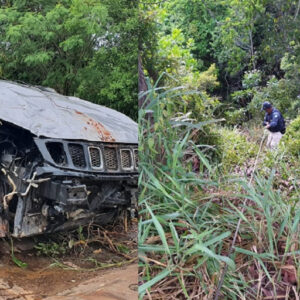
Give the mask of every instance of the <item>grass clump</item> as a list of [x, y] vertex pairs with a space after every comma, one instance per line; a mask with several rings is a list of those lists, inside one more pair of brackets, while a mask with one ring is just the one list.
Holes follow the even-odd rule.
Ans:
[[[209, 119], [199, 123], [177, 112], [176, 102], [180, 96], [179, 89], [168, 90], [151, 88], [148, 93], [148, 105], [140, 110], [140, 140], [139, 257], [139, 299], [211, 299], [215, 293], [221, 271], [225, 265], [229, 266], [221, 291], [221, 299], [260, 299], [284, 294], [294, 300], [299, 290], [297, 283], [299, 279], [300, 229], [299, 224], [300, 218], [299, 201], [288, 201], [275, 183], [277, 174], [275, 169], [271, 170], [267, 176], [261, 176], [259, 168], [251, 185], [247, 176], [234, 176], [234, 164], [242, 164], [250, 158], [255, 159], [257, 144], [251, 144], [237, 130], [220, 129], [223, 140], [223, 164], [229, 170], [227, 174], [216, 172], [219, 166], [210, 164], [208, 157], [212, 147], [194, 142], [194, 137], [201, 141], [201, 135], [205, 135], [205, 125], [215, 123]], [[229, 258], [228, 254], [239, 219], [242, 221], [233, 253]], [[200, 173], [192, 172], [190, 156], [196, 156], [200, 162]], [[294, 193], [299, 195], [299, 187], [295, 186]]]
[[[140, 185], [141, 189], [140, 198], [139, 246], [140, 260], [140, 298], [144, 297], [153, 287], [169, 280], [175, 280], [180, 288], [177, 297], [188, 297], [195, 283], [202, 278], [201, 268], [206, 269], [208, 264], [210, 274], [217, 274], [221, 264], [227, 263], [234, 269], [234, 261], [220, 254], [222, 240], [229, 236], [230, 232], [221, 228], [201, 224], [207, 216], [199, 208], [199, 201], [192, 197], [204, 187], [213, 187], [215, 183], [210, 178], [211, 168], [206, 158], [199, 149], [202, 145], [196, 145], [192, 139], [195, 134], [201, 135], [202, 128], [212, 121], [207, 120], [197, 124], [192, 123], [182, 116], [178, 116], [173, 98], [176, 91], [172, 90], [159, 94], [153, 88], [148, 96], [151, 102], [145, 110], [140, 110]], [[200, 159], [204, 176], [199, 176], [195, 173], [191, 172], [184, 158], [192, 151]], [[153, 124], [145, 118], [145, 113], [151, 109], [153, 120]], [[204, 281], [203, 290], [209, 291], [211, 284]]]
[[287, 151], [292, 155], [298, 158], [300, 157], [300, 116], [299, 116], [291, 122], [287, 128], [287, 131], [283, 138], [284, 147], [286, 147]]

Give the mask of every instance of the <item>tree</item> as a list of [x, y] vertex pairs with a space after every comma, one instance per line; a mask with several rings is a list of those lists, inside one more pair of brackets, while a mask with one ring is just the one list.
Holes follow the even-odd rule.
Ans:
[[124, 0], [101, 1], [91, 0], [34, 1], [17, 0], [19, 1], [5, 1], [0, 10], [0, 57], [1, 77], [6, 79], [22, 81], [28, 83], [49, 86], [64, 94], [81, 96], [94, 102], [106, 105], [119, 110], [135, 118], [137, 117], [137, 80], [135, 76], [137, 67], [137, 43], [136, 30], [138, 25], [137, 16], [137, 6], [134, 1]]
[[90, 99], [95, 102], [114, 108], [125, 113], [135, 119], [137, 119], [138, 103], [138, 37], [140, 28], [137, 3], [135, 1], [127, 0], [103, 0], [102, 2], [108, 10], [107, 23], [105, 35], [100, 37], [98, 41], [100, 44], [95, 54], [86, 67], [80, 71], [81, 82], [77, 90], [79, 96]]
[[165, 26], [162, 28], [167, 34], [171, 32], [173, 27], [180, 28], [187, 41], [191, 38], [194, 42], [192, 49], [191, 47], [191, 52], [197, 61], [198, 68], [203, 70], [209, 67], [215, 60], [212, 45], [213, 40], [214, 42], [215, 29], [220, 21], [224, 19], [224, 15], [227, 13], [224, 5], [220, 1], [198, 0], [184, 1], [186, 0], [177, 0], [173, 1], [167, 1], [163, 7], [165, 15]]

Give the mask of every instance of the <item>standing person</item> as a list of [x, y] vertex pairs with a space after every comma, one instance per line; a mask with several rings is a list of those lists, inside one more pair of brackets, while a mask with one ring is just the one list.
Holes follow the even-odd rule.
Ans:
[[272, 148], [270, 149], [275, 149], [278, 147], [280, 140], [285, 132], [286, 128], [285, 125], [285, 121], [280, 111], [273, 107], [271, 103], [266, 101], [265, 103], [264, 101], [262, 108], [266, 113], [264, 118], [263, 125], [267, 129], [269, 130], [269, 134], [267, 142], [267, 147]]

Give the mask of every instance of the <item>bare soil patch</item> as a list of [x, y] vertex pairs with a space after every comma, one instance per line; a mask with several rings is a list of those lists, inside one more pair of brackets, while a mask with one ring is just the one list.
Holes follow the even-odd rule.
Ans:
[[[11, 255], [10, 240], [4, 240], [0, 241], [0, 298], [7, 299], [6, 294], [14, 295], [14, 299], [41, 299], [53, 296], [78, 286], [82, 283], [93, 278], [98, 278], [100, 276], [109, 276], [110, 272], [115, 272], [116, 268], [125, 269], [134, 262], [137, 255], [137, 233], [136, 222], [129, 227], [127, 232], [119, 225], [116, 227], [109, 227], [102, 229], [94, 228], [81, 234], [81, 239], [76, 239], [72, 240], [73, 245], [69, 250], [67, 245], [66, 253], [62, 255], [46, 256], [36, 249], [20, 250], [20, 248], [30, 248], [30, 244], [34, 245], [43, 244], [54, 240], [59, 241], [61, 237], [41, 237], [23, 242], [14, 241], [15, 257], [28, 265], [24, 268], [18, 267], [12, 259]], [[72, 235], [66, 234], [64, 239], [70, 242]], [[24, 298], [21, 293], [25, 294]]]

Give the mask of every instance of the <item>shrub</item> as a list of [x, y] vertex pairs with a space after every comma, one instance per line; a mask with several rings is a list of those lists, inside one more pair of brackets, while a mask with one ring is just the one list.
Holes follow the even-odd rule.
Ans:
[[251, 102], [248, 106], [249, 110], [252, 115], [256, 116], [260, 115], [260, 110], [263, 102], [268, 101], [281, 111], [281, 113], [287, 117], [292, 118], [296, 116], [300, 107], [299, 103], [299, 99], [297, 97], [298, 92], [298, 88], [291, 80], [285, 79], [278, 80], [274, 77], [268, 81], [267, 86], [256, 92]]
[[248, 89], [244, 90], [240, 90], [236, 91], [230, 95], [233, 101], [236, 105], [245, 106], [252, 100], [253, 96], [253, 95], [255, 91], [254, 89]]
[[291, 153], [293, 156], [300, 157], [300, 116], [297, 117], [297, 118], [293, 120], [287, 128], [287, 131], [283, 138], [283, 145], [285, 146], [289, 153]]
[[299, 91], [300, 69], [299, 67], [300, 63], [296, 56], [289, 54], [287, 54], [282, 58], [280, 68], [285, 73], [284, 78], [279, 80], [274, 76], [270, 78], [265, 87], [257, 89], [253, 99], [249, 105], [250, 112], [254, 115], [259, 115], [258, 111], [261, 107], [262, 102], [269, 101], [280, 110], [282, 114], [291, 119], [296, 118], [300, 111]]
[[244, 108], [240, 108], [240, 109], [225, 112], [225, 116], [227, 124], [232, 125], [242, 124], [242, 123], [246, 121], [246, 111]]
[[261, 71], [257, 70], [252, 70], [254, 71], [249, 71], [245, 73], [243, 79], [242, 84], [244, 89], [249, 89], [253, 88], [257, 86], [261, 83], [262, 77]]
[[254, 158], [258, 150], [257, 144], [252, 143], [248, 142], [245, 136], [237, 129], [230, 129], [222, 128], [218, 130], [221, 137], [221, 142], [219, 146], [222, 159], [222, 167], [224, 172], [228, 172], [237, 165], [242, 165], [246, 162], [252, 158]]

